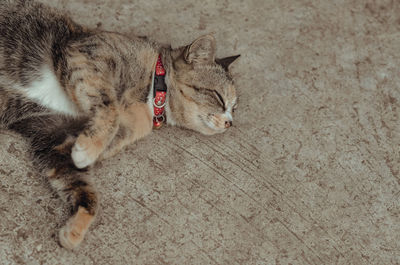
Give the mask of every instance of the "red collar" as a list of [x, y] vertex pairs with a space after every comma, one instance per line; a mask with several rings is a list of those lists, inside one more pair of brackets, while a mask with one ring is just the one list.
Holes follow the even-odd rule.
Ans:
[[166, 119], [165, 114], [165, 109], [166, 99], [167, 87], [165, 83], [165, 70], [162, 63], [161, 56], [159, 54], [156, 66], [153, 82], [153, 105], [154, 109], [153, 113], [153, 127], [157, 129], [161, 127], [163, 123]]

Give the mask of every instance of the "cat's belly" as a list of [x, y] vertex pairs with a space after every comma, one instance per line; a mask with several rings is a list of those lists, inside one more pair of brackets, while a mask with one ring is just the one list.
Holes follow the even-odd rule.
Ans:
[[73, 103], [59, 83], [54, 73], [48, 68], [44, 67], [41, 71], [40, 77], [32, 82], [27, 86], [20, 88], [26, 96], [39, 104], [52, 110], [66, 114], [73, 115], [77, 115], [78, 111], [77, 106]]

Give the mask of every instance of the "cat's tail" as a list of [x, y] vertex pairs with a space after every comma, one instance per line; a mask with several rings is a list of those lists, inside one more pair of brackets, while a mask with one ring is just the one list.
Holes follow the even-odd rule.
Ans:
[[43, 115], [33, 116], [20, 120], [8, 125], [9, 129], [13, 130], [21, 134], [30, 140], [31, 145], [34, 158], [40, 169], [44, 172], [51, 186], [59, 195], [64, 200], [72, 207], [73, 211], [72, 215], [64, 226], [60, 231], [59, 236], [60, 244], [64, 247], [70, 249], [74, 248], [83, 240], [84, 236], [95, 217], [98, 206], [98, 198], [96, 190], [93, 184], [91, 183], [87, 172], [76, 168], [71, 158], [71, 150], [78, 134], [84, 129], [87, 119], [83, 118], [78, 119], [65, 116], [52, 114], [53, 115]]

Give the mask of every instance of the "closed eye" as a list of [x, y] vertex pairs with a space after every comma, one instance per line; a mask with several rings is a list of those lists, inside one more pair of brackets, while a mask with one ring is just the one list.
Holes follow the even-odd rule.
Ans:
[[187, 84], [185, 83], [186, 86], [191, 88], [195, 90], [196, 91], [200, 91], [201, 89], [200, 88], [190, 84]]
[[214, 92], [218, 99], [221, 105], [222, 105], [224, 109], [225, 111], [225, 104], [223, 99], [221, 95], [216, 91], [214, 91]]
[[203, 88], [198, 87], [193, 85], [188, 84], [184, 84], [187, 86], [195, 90], [196, 91], [202, 91], [209, 95], [211, 94], [209, 93], [214, 93], [214, 94], [218, 100], [221, 106], [222, 106], [225, 112], [226, 109], [225, 103], [222, 96], [217, 91], [209, 89]]

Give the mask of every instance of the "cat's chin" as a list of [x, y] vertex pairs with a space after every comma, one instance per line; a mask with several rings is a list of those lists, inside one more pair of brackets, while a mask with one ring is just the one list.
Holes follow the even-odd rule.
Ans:
[[225, 130], [223, 131], [213, 131], [209, 130], [211, 131], [196, 131], [204, 135], [210, 136], [212, 135], [219, 134], [225, 132]]
[[225, 128], [221, 129], [223, 128], [218, 128], [212, 127], [206, 126], [208, 127], [204, 127], [199, 130], [195, 130], [197, 131], [204, 135], [211, 135], [220, 134], [226, 132], [227, 129]]
[[212, 135], [224, 133], [227, 129], [212, 129], [208, 127], [194, 128], [190, 128], [183, 126], [179, 126], [197, 132], [204, 135], [210, 136]]
[[206, 119], [204, 119], [201, 115], [197, 115], [198, 119], [200, 122], [197, 122], [196, 127], [190, 128], [193, 130], [205, 135], [210, 135], [219, 134], [224, 132], [228, 129], [224, 128], [219, 128], [214, 125], [214, 123]]

